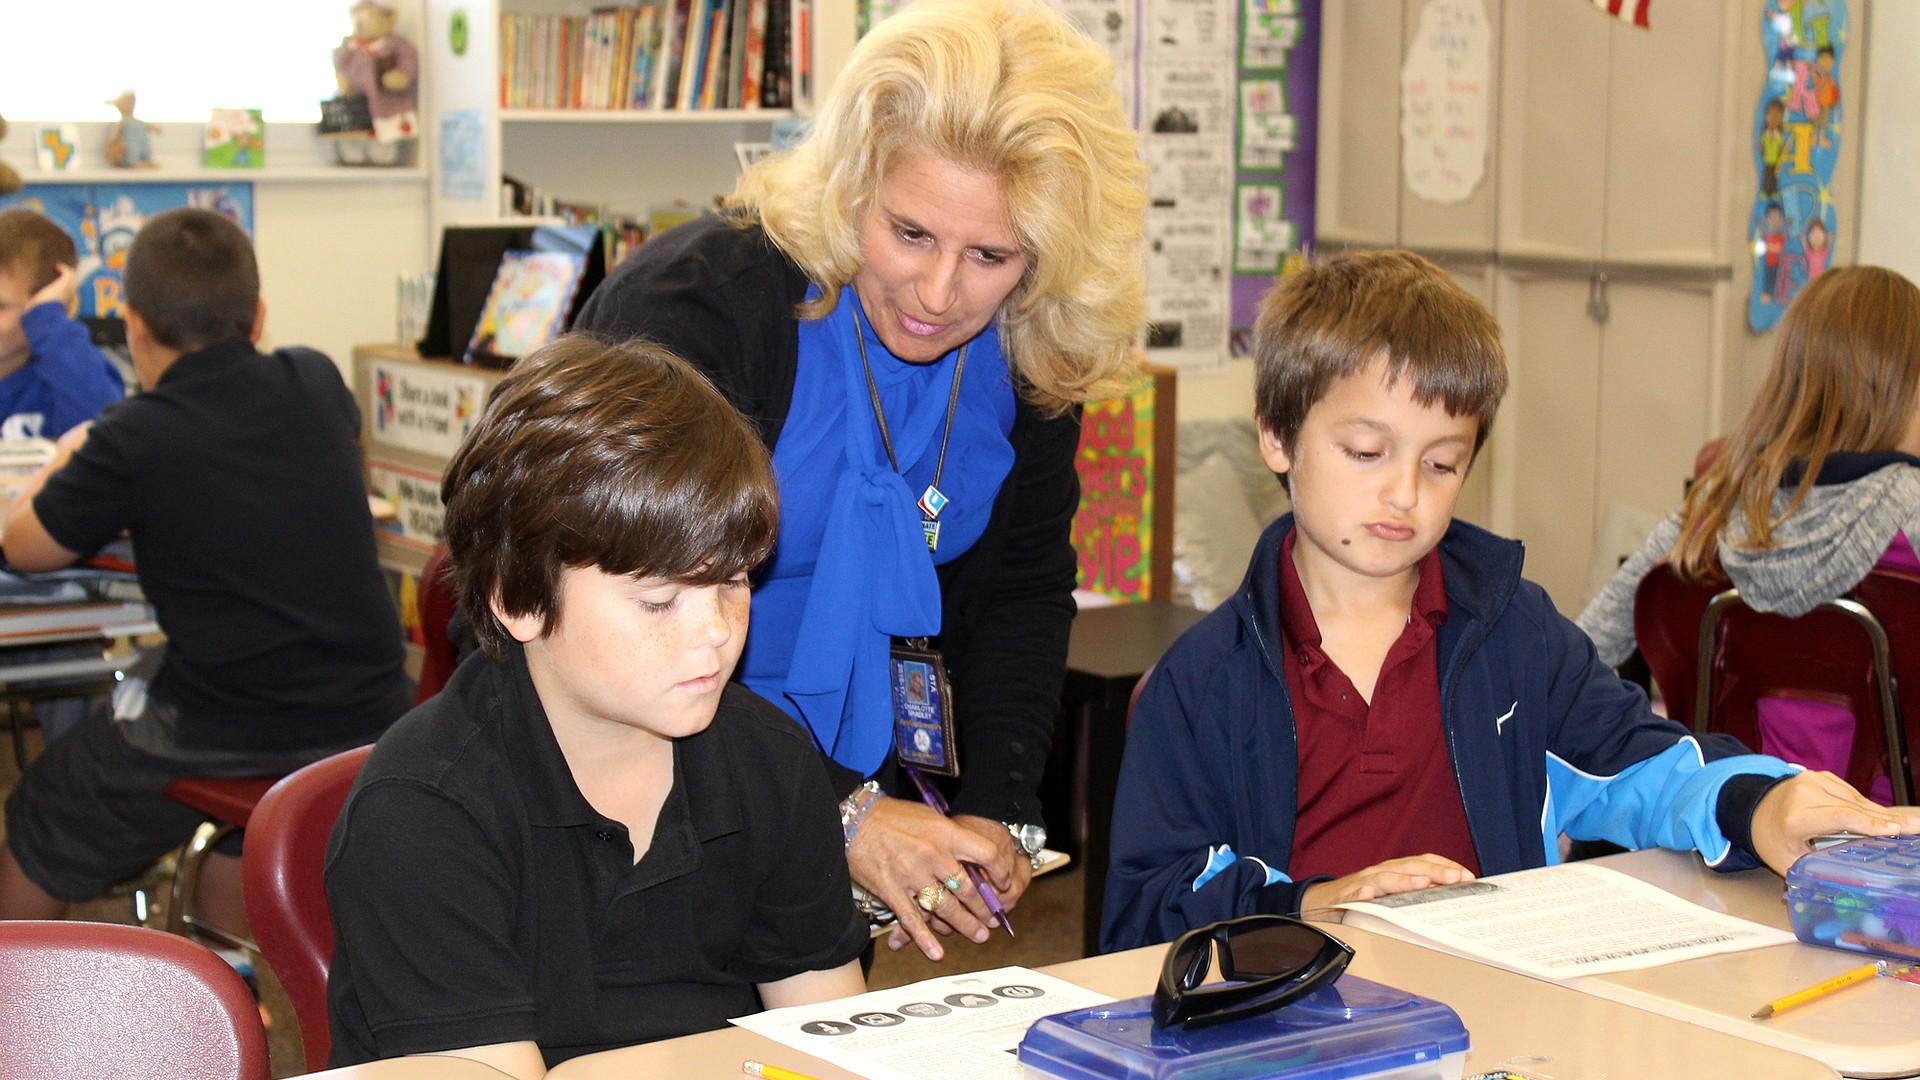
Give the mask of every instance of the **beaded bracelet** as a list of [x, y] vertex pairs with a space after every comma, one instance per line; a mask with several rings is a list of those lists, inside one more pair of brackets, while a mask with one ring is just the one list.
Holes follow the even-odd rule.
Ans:
[[880, 797], [879, 782], [869, 779], [839, 804], [841, 822], [846, 845], [850, 846], [859, 826], [875, 801]]

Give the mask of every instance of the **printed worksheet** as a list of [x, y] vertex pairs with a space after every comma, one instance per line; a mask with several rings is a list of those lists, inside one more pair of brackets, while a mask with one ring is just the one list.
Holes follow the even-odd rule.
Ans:
[[1533, 976], [1552, 980], [1657, 966], [1697, 957], [1794, 942], [1790, 932], [1709, 910], [1628, 875], [1588, 863], [1568, 863], [1342, 905], [1353, 925], [1410, 939]]
[[736, 1018], [730, 1022], [874, 1080], [1019, 1080], [1023, 1073], [1015, 1052], [1030, 1025], [1043, 1016], [1104, 1004], [1114, 999], [1023, 967], [1007, 967], [940, 978], [820, 1004], [773, 1010]]

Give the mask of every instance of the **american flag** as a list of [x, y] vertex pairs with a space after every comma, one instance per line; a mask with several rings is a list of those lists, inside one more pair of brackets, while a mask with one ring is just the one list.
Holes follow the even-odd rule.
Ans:
[[1591, 0], [1594, 6], [1625, 22], [1629, 22], [1641, 28], [1649, 28], [1649, 10], [1652, 0]]

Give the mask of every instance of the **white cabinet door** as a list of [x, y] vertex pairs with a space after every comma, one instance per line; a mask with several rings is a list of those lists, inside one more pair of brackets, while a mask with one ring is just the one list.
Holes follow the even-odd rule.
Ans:
[[[1727, 107], [1729, 50], [1737, 47], [1759, 52], [1758, 20], [1741, 23], [1742, 33], [1732, 34], [1739, 5], [1681, 2], [1656, 5], [1657, 33], [1619, 24], [1611, 36], [1603, 255], [1609, 261], [1701, 266], [1723, 263], [1738, 242], [1721, 228], [1721, 206], [1739, 187], [1726, 174], [1729, 142], [1745, 147], [1751, 118]], [[1754, 181], [1750, 166], [1742, 177], [1749, 189]], [[1758, 86], [1745, 91], [1749, 100]]]
[[1505, 6], [1501, 37], [1499, 246], [1503, 254], [1596, 259], [1601, 252], [1606, 196], [1609, 114], [1608, 59], [1612, 20], [1585, 3], [1522, 0]]
[[1395, 246], [1399, 241], [1399, 75], [1402, 53], [1403, 0], [1340, 0], [1323, 6], [1323, 15], [1316, 198], [1316, 232], [1327, 241], [1350, 246]]
[[1588, 285], [1563, 276], [1506, 269], [1497, 272], [1498, 307], [1510, 365], [1511, 385], [1497, 439], [1490, 447], [1503, 480], [1510, 479], [1513, 500], [1496, 519], [1500, 528], [1527, 544], [1525, 574], [1548, 589], [1564, 611], [1577, 609], [1588, 572], [1589, 553], [1596, 525], [1595, 496], [1598, 465], [1601, 329], [1587, 314]]

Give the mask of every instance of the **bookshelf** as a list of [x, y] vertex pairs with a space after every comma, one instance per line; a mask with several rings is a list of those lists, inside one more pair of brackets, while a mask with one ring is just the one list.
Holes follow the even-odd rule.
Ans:
[[[502, 219], [501, 176], [505, 174], [569, 203], [602, 206], [614, 212], [642, 216], [653, 207], [679, 202], [695, 207], [711, 206], [714, 197], [731, 189], [737, 172], [734, 144], [768, 141], [774, 122], [811, 113], [812, 97], [795, 78], [795, 108], [621, 109], [505, 108], [502, 104], [502, 15], [587, 16], [605, 6], [586, 0], [425, 0], [425, 30], [420, 37], [430, 77], [424, 80], [422, 108], [435, 180], [430, 196], [433, 234], [445, 225]], [[796, 26], [800, 10], [808, 11], [810, 90], [816, 94], [841, 67], [854, 42], [854, 0], [776, 0], [794, 5]], [[465, 52], [455, 55], [447, 28], [456, 11], [462, 11], [468, 29]]]

